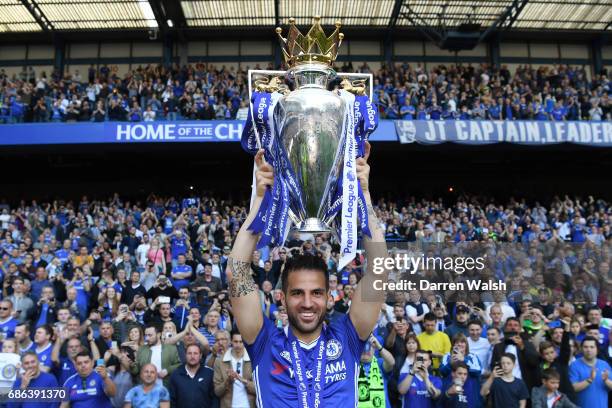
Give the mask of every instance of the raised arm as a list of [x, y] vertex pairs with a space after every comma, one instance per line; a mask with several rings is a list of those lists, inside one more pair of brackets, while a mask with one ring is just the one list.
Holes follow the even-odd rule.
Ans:
[[[361, 340], [366, 340], [373, 329], [379, 317], [381, 306], [385, 299], [385, 291], [375, 291], [373, 288], [375, 279], [387, 282], [388, 274], [386, 270], [381, 274], [374, 274], [373, 269], [374, 259], [388, 256], [383, 232], [380, 226], [373, 207], [368, 185], [370, 167], [367, 163], [370, 151], [370, 144], [366, 142], [366, 146], [364, 158], [357, 158], [357, 175], [360, 182], [368, 212], [368, 223], [371, 234], [371, 238], [364, 235], [364, 246], [366, 254], [367, 268], [364, 276], [359, 283], [352, 298], [351, 306], [349, 314], [352, 322]], [[367, 301], [364, 300], [364, 289], [367, 294]]]
[[249, 344], [254, 342], [263, 324], [263, 314], [258, 291], [251, 273], [251, 261], [258, 239], [258, 235], [253, 234], [248, 228], [254, 219], [261, 204], [265, 192], [268, 187], [273, 185], [273, 170], [271, 165], [264, 162], [263, 155], [263, 150], [260, 150], [255, 157], [257, 167], [256, 176], [256, 197], [250, 211], [237, 236], [227, 264], [227, 273], [229, 285], [229, 292], [232, 309], [237, 326], [245, 342]]

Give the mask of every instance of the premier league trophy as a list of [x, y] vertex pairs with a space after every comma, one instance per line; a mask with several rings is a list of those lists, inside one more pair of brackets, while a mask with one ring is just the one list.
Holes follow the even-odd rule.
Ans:
[[[363, 233], [368, 234], [367, 212], [355, 170], [355, 159], [364, 155], [365, 142], [377, 126], [378, 114], [371, 101], [372, 89], [372, 74], [336, 73], [332, 67], [344, 35], [339, 31], [341, 23], [337, 22], [334, 31], [328, 38], [320, 25], [320, 17], [315, 17], [313, 25], [306, 35], [301, 34], [292, 18], [287, 36], [283, 39], [281, 27], [276, 29], [281, 41], [282, 50], [288, 71], [252, 70], [248, 72], [250, 100], [250, 111], [242, 137], [243, 148], [252, 154], [263, 147], [265, 160], [274, 167], [275, 177], [274, 186], [265, 195], [257, 216], [249, 229], [256, 233], [262, 233], [258, 247], [271, 244], [282, 245], [292, 224], [300, 231], [312, 233], [335, 232], [340, 240], [342, 254], [340, 268], [354, 258], [356, 251], [358, 223]], [[342, 77], [341, 90], [331, 91], [327, 88], [336, 77]], [[285, 80], [294, 86], [292, 90], [285, 84]]]

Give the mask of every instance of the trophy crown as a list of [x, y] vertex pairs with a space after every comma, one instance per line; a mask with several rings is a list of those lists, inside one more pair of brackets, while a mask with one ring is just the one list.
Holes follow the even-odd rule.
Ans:
[[282, 28], [277, 27], [276, 32], [279, 37], [285, 61], [290, 68], [296, 65], [308, 63], [323, 63], [331, 66], [337, 57], [338, 49], [344, 37], [339, 31], [341, 26], [340, 20], [335, 22], [335, 29], [332, 34], [328, 37], [325, 33], [320, 23], [321, 17], [316, 15], [313, 19], [313, 24], [308, 33], [304, 36], [296, 26], [294, 17], [289, 19], [289, 30], [286, 38], [282, 38]]

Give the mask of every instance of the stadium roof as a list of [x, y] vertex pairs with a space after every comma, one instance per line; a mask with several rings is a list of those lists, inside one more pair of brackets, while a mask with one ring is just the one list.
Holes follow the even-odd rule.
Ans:
[[612, 29], [612, 0], [388, 0], [0, 0], [0, 32], [16, 32], [142, 29], [172, 27], [192, 29], [222, 27], [272, 27], [278, 24], [286, 24], [289, 17], [295, 17], [299, 25], [309, 25], [313, 15], [321, 15], [323, 24], [332, 24], [339, 18], [344, 26], [380, 28], [393, 27], [401, 28], [456, 27], [466, 23], [479, 24], [483, 30], [491, 28], [511, 28], [519, 30], [548, 30], [607, 31]]

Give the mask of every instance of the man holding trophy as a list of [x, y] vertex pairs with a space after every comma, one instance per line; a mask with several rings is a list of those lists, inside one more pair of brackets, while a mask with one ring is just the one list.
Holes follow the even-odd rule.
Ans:
[[[376, 323], [385, 294], [372, 290], [374, 278], [386, 281], [386, 273], [373, 275], [373, 258], [387, 256], [384, 234], [375, 216], [369, 191], [369, 144], [366, 137], [376, 128], [377, 117], [363, 83], [345, 81], [343, 90], [332, 92], [327, 90], [328, 81], [336, 75], [331, 67], [342, 39], [338, 22], [333, 34], [326, 38], [318, 18], [304, 37], [292, 21], [287, 38], [280, 39], [289, 69], [285, 74], [294, 81], [296, 90], [288, 93], [277, 78], [259, 82], [252, 98], [253, 103], [243, 138], [243, 147], [255, 155], [255, 184], [251, 210], [237, 237], [228, 262], [228, 275], [233, 313], [253, 364], [258, 407], [356, 407], [358, 403], [357, 383], [361, 353]], [[313, 234], [332, 231], [332, 225], [341, 230], [338, 234], [341, 250], [340, 269], [352, 261], [356, 253], [358, 225], [361, 229], [367, 262], [367, 271], [355, 291], [349, 313], [328, 325], [324, 324], [329, 287], [328, 267], [321, 258], [308, 254], [296, 256], [288, 260], [281, 277], [283, 301], [290, 324], [285, 330], [277, 328], [270, 319], [264, 318], [258, 292], [250, 268], [252, 254], [258, 246], [283, 244], [292, 223], [299, 231]]]

